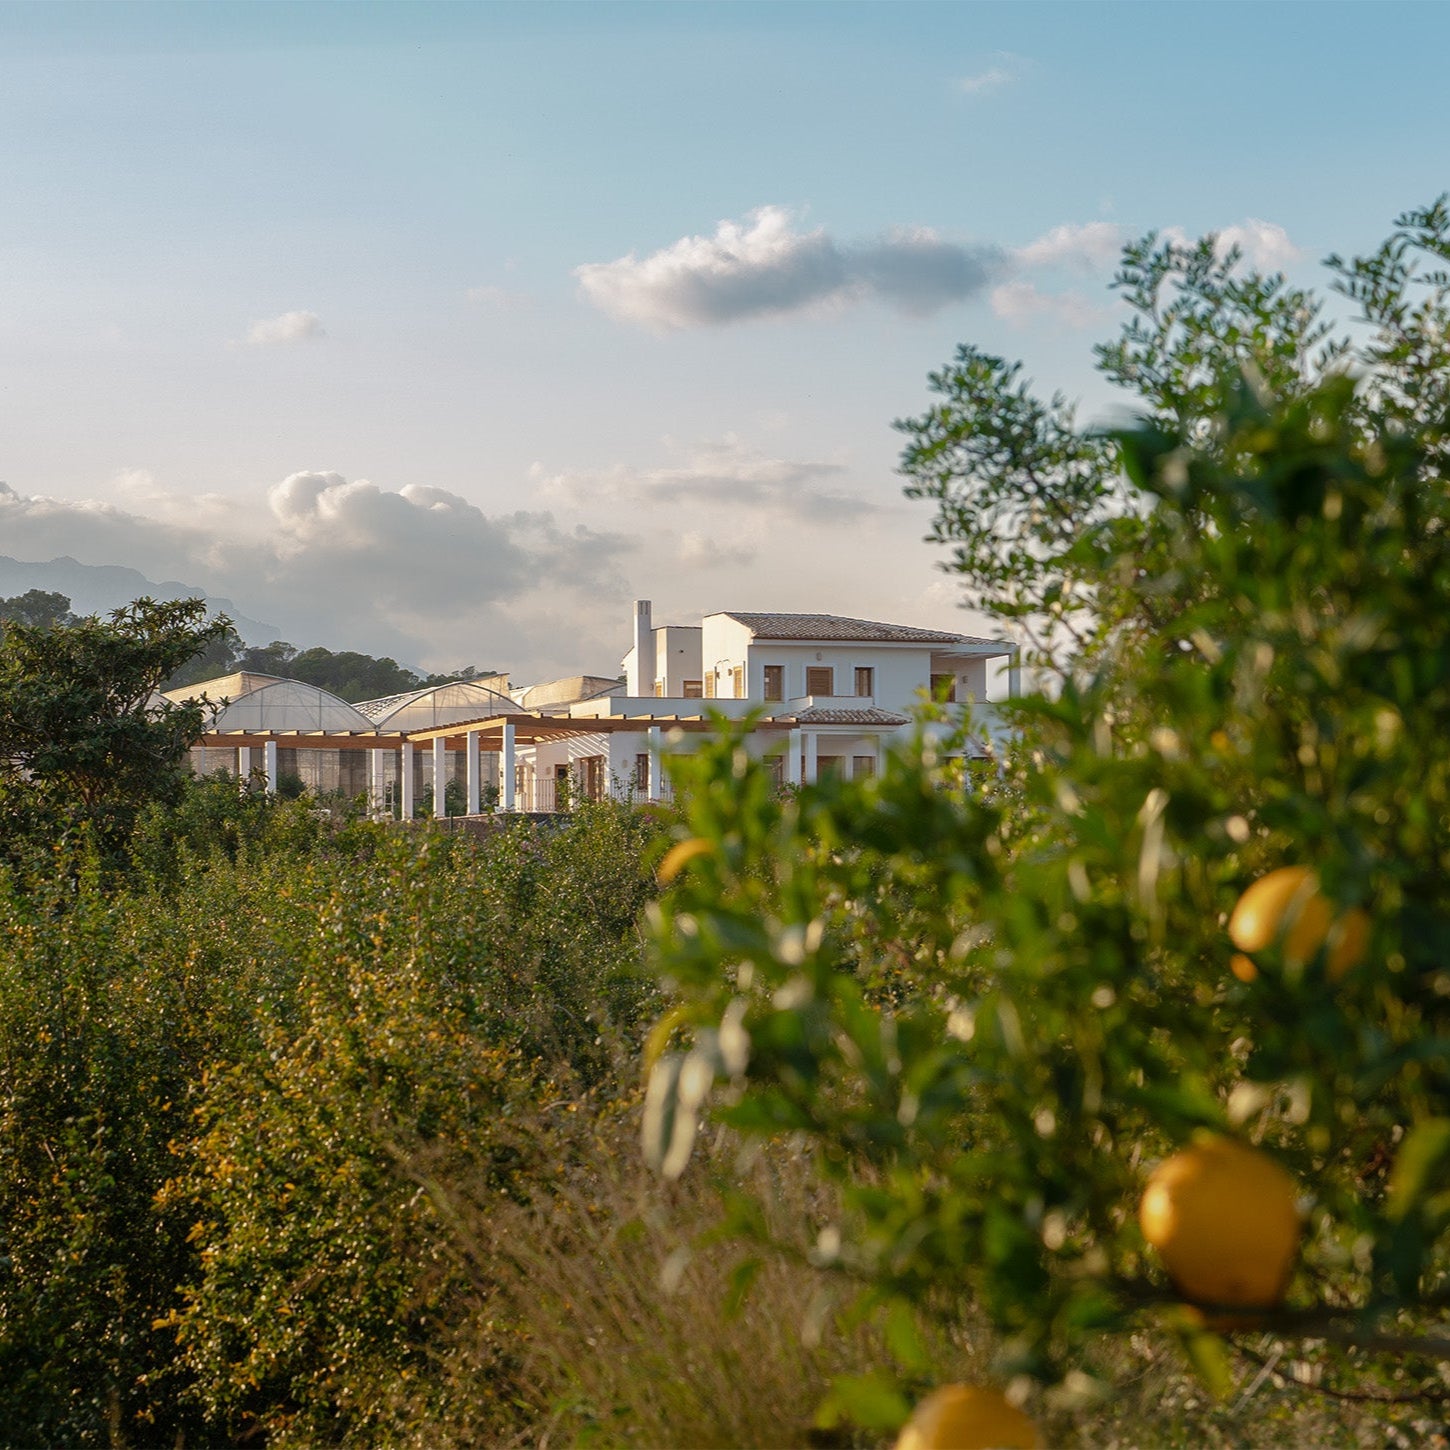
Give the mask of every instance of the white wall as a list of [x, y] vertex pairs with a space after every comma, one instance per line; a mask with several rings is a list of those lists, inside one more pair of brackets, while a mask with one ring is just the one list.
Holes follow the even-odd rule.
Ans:
[[988, 700], [988, 660], [984, 658], [964, 658], [953, 656], [940, 656], [932, 658], [931, 667], [932, 673], [950, 673], [956, 676], [955, 698], [959, 703], [971, 700], [982, 702]]
[[[705, 617], [702, 623], [702, 661], [704, 670], [719, 670], [715, 686], [715, 695], [720, 698], [734, 698], [734, 687], [731, 672], [736, 665], [745, 665], [751, 636], [748, 628], [727, 615], [718, 614]], [[746, 697], [761, 698], [762, 686], [751, 683], [747, 676]]]
[[702, 680], [701, 653], [701, 626], [662, 626], [655, 629], [656, 667], [656, 679], [664, 679], [664, 694], [668, 697], [683, 697], [685, 679]]
[[862, 642], [787, 642], [763, 640], [752, 643], [749, 654], [748, 676], [750, 692], [759, 698], [763, 695], [765, 665], [782, 665], [785, 670], [784, 696], [787, 701], [807, 695], [807, 668], [830, 668], [833, 672], [833, 694], [835, 698], [855, 697], [855, 668], [868, 667], [874, 671], [872, 701], [877, 707], [901, 711], [916, 703], [917, 691], [928, 685], [930, 670], [930, 650], [925, 646], [901, 646]]

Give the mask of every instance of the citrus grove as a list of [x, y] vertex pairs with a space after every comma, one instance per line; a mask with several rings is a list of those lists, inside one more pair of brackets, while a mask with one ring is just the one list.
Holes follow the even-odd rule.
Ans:
[[[1450, 213], [1443, 202], [1406, 215], [1375, 254], [1326, 264], [1356, 328], [1336, 334], [1318, 297], [1252, 271], [1234, 251], [1148, 239], [1127, 249], [1116, 285], [1129, 321], [1097, 355], [1107, 377], [1131, 391], [1140, 421], [1110, 434], [1081, 429], [1063, 402], [1037, 400], [1016, 367], [968, 347], [931, 380], [932, 406], [905, 424], [908, 492], [929, 502], [967, 600], [1018, 628], [1041, 685], [1012, 706], [1018, 744], [988, 770], [965, 777], [940, 736], [963, 725], [946, 713], [870, 780], [828, 780], [782, 799], [736, 740], [676, 766], [687, 813], [651, 923], [654, 956], [676, 1002], [651, 1039], [644, 1145], [668, 1174], [684, 1173], [701, 1123], [725, 1125], [747, 1152], [804, 1152], [830, 1188], [794, 1244], [835, 1279], [837, 1308], [884, 1325], [894, 1364], [838, 1384], [822, 1415], [897, 1431], [902, 1447], [952, 1443], [931, 1429], [979, 1394], [1045, 1424], [1111, 1398], [1114, 1382], [1176, 1343], [1209, 1391], [1248, 1402], [1268, 1384], [1422, 1410], [1442, 1398], [1450, 1338], [1438, 1326], [1450, 1278], [1450, 491], [1446, 478], [1450, 375]], [[981, 1382], [935, 1400], [942, 1334], [991, 1346]], [[785, 1240], [760, 1198], [734, 1197], [732, 1225], [767, 1254]]]

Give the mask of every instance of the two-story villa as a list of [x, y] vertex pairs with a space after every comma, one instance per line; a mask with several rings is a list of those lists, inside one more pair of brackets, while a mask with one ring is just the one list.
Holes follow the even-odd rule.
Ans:
[[[539, 803], [562, 780], [591, 797], [621, 786], [652, 798], [662, 791], [657, 759], [667, 735], [671, 749], [688, 749], [709, 711], [757, 718], [751, 744], [772, 761], [782, 782], [805, 783], [832, 769], [849, 777], [876, 771], [887, 742], [911, 728], [911, 710], [929, 695], [940, 700], [976, 703], [975, 717], [983, 732], [977, 752], [989, 754], [997, 722], [988, 702], [991, 664], [1006, 664], [1008, 693], [1016, 693], [1015, 648], [1004, 641], [824, 614], [725, 611], [706, 615], [699, 625], [656, 625], [649, 600], [635, 601], [632, 646], [622, 660], [624, 679], [614, 690], [568, 704], [569, 737], [541, 744], [520, 757], [519, 793]], [[598, 721], [598, 735], [588, 734], [588, 720]]]

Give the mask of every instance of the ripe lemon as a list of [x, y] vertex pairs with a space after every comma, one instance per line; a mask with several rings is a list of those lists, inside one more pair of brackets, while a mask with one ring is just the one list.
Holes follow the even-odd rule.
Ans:
[[[1229, 936], [1241, 954], [1261, 951], [1278, 941], [1287, 964], [1301, 966], [1313, 959], [1327, 943], [1326, 973], [1331, 981], [1339, 980], [1365, 957], [1369, 942], [1370, 920], [1362, 908], [1352, 907], [1335, 920], [1332, 905], [1320, 892], [1317, 875], [1308, 867], [1293, 866], [1276, 869], [1252, 883], [1242, 894], [1229, 920]], [[1257, 975], [1250, 958], [1233, 962], [1234, 975], [1247, 982]]]
[[939, 1388], [919, 1404], [896, 1441], [895, 1450], [1040, 1450], [1041, 1442], [1034, 1422], [1012, 1404], [998, 1390], [955, 1384]]
[[1176, 1286], [1189, 1300], [1214, 1305], [1271, 1308], [1281, 1301], [1296, 1255], [1301, 1226], [1295, 1181], [1265, 1154], [1222, 1135], [1202, 1134], [1188, 1147], [1163, 1162], [1150, 1176], [1140, 1204], [1139, 1219], [1145, 1239], [1156, 1249]]

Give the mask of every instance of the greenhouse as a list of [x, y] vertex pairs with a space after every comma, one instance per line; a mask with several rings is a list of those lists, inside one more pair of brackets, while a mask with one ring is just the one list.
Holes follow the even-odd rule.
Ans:
[[[240, 672], [166, 693], [175, 702], [204, 696], [216, 706], [204, 743], [191, 750], [192, 771], [206, 776], [222, 770], [243, 780], [258, 779], [274, 792], [292, 786], [315, 793], [359, 794], [369, 789], [369, 758], [356, 748], [343, 745], [357, 735], [376, 736], [376, 723], [354, 706], [321, 688], [301, 681]], [[316, 744], [302, 744], [302, 736], [325, 737]], [[239, 743], [220, 743], [228, 736]]]

